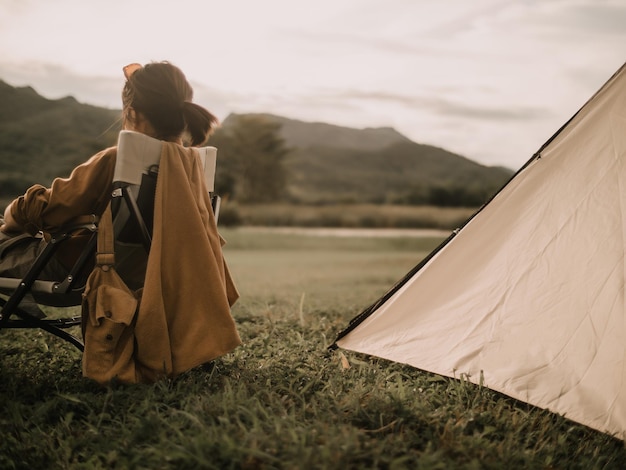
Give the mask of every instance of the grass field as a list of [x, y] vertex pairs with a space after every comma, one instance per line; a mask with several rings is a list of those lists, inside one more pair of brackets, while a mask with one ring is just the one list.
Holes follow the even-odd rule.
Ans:
[[216, 362], [213, 370], [195, 369], [170, 382], [103, 389], [80, 377], [80, 355], [72, 347], [42, 332], [0, 332], [0, 400], [0, 468], [171, 469], [227, 468], [328, 469], [390, 468], [431, 469], [465, 468], [610, 469], [626, 468], [626, 453], [623, 442], [473, 384], [441, 377], [401, 365], [341, 350], [330, 353], [326, 348], [350, 319], [377, 298], [436, 245], [440, 239], [322, 237], [225, 230], [227, 260], [243, 296], [233, 310], [244, 344]]
[[235, 220], [247, 226], [278, 226], [323, 227], [428, 228], [453, 229], [458, 227], [475, 212], [477, 208], [421, 206], [382, 204], [336, 204], [320, 205], [266, 204], [241, 205], [224, 200], [220, 217], [222, 225]]

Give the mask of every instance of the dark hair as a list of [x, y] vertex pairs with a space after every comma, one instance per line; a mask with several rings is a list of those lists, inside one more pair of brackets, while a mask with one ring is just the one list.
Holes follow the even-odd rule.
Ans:
[[193, 90], [182, 71], [177, 67], [166, 61], [162, 62], [153, 62], [138, 68], [128, 76], [122, 92], [122, 103], [126, 113], [130, 107], [143, 114], [152, 126], [158, 139], [169, 140], [180, 138], [187, 130], [191, 145], [198, 146], [205, 142], [218, 122], [217, 118], [206, 109], [192, 102]]

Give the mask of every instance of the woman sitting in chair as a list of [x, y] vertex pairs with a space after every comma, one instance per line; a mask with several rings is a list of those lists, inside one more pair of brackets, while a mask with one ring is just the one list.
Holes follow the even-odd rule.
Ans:
[[[0, 218], [0, 276], [20, 278], [24, 276], [46, 244], [38, 234], [52, 232], [82, 216], [93, 214], [100, 216], [110, 200], [117, 150], [113, 147], [100, 152], [74, 170], [69, 178], [56, 178], [50, 189], [38, 184], [28, 189], [24, 195], [14, 200], [5, 210], [4, 219]], [[191, 145], [198, 146], [206, 141], [218, 120], [207, 109], [191, 102], [193, 90], [180, 69], [168, 63], [150, 63], [144, 67], [134, 63], [123, 68], [127, 79], [122, 93], [123, 115], [123, 128], [134, 130], [162, 140], [182, 144], [183, 138], [189, 136]], [[59, 248], [57, 255], [42, 273], [41, 279], [61, 280], [74, 263], [83, 246], [84, 239], [70, 241]]]
[[[182, 71], [166, 61], [144, 65], [132, 64], [123, 68], [126, 79], [122, 94], [123, 127], [164, 141], [156, 192], [153, 246], [150, 251], [142, 300], [133, 315], [134, 343], [132, 372], [127, 364], [110, 372], [110, 356], [97, 365], [96, 381], [105, 382], [116, 377], [125, 382], [153, 381], [165, 376], [170, 377], [231, 350], [240, 343], [229, 309], [238, 296], [221, 253], [222, 244], [210, 206], [199, 188], [204, 184], [196, 174], [198, 156], [192, 149], [206, 141], [218, 120], [207, 110], [192, 102], [192, 89]], [[35, 184], [7, 207], [0, 221], [0, 277], [23, 277], [45, 246], [46, 235], [73, 221], [90, 214], [101, 216], [111, 201], [112, 183], [116, 161], [116, 146], [100, 152], [74, 170], [68, 179], [56, 178], [50, 188]], [[60, 244], [56, 257], [42, 272], [41, 279], [58, 280], [63, 278], [81, 253], [85, 240], [80, 236]], [[102, 348], [102, 355], [119, 353], [120, 345]], [[114, 309], [106, 312], [108, 320], [116, 321]], [[85, 336], [85, 353], [94, 350]], [[193, 191], [178, 191], [181, 184], [189, 185]], [[103, 319], [94, 317], [91, 322], [98, 324]], [[97, 352], [89, 361], [99, 361]]]

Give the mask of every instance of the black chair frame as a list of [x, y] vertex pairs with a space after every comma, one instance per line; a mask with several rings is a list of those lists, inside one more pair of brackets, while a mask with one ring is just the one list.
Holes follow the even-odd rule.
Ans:
[[[81, 218], [82, 220], [62, 228], [52, 234], [47, 245], [35, 261], [23, 279], [0, 277], [0, 291], [6, 298], [0, 297], [0, 329], [27, 329], [38, 328], [69, 342], [84, 352], [84, 342], [66, 330], [81, 325], [81, 316], [75, 316], [57, 319], [40, 318], [19, 305], [29, 293], [39, 304], [60, 307], [80, 306], [87, 278], [94, 263], [97, 244], [98, 218], [92, 215]], [[142, 244], [148, 254], [152, 239], [152, 221], [158, 166], [154, 165], [143, 173], [140, 186], [127, 183], [114, 183], [111, 201], [114, 219], [123, 201], [128, 211], [128, 221], [124, 223], [124, 227], [132, 225], [135, 236], [133, 242]], [[46, 281], [38, 279], [43, 269], [56, 253], [60, 245], [79, 232], [90, 234], [81, 254], [67, 276], [59, 281]], [[217, 220], [219, 213], [221, 199], [218, 194], [210, 193], [212, 209]], [[36, 313], [44, 315], [39, 309]]]
[[[80, 305], [88, 273], [85, 273], [85, 268], [93, 266], [97, 244], [98, 219], [91, 215], [92, 221], [88, 223], [72, 224], [51, 235], [50, 241], [35, 261], [23, 279], [0, 278], [0, 288], [15, 288], [6, 299], [0, 297], [0, 329], [22, 329], [39, 328], [71, 343], [82, 352], [84, 348], [83, 341], [66, 330], [81, 325], [81, 316], [75, 316], [58, 319], [41, 319], [21, 308], [20, 304], [27, 294], [31, 293], [38, 302], [44, 305], [67, 307]], [[86, 230], [91, 233], [79, 257], [66, 277], [60, 281], [44, 281], [37, 279], [42, 270], [56, 253], [61, 243], [69, 239], [72, 235]], [[130, 214], [129, 221], [131, 220], [139, 226], [139, 232], [143, 246], [149, 252], [151, 241], [151, 234], [141, 213], [151, 209], [147, 207], [142, 211], [135, 200], [131, 185], [121, 184], [113, 191], [112, 202], [119, 198], [125, 202]], [[11, 318], [14, 314], [17, 318]]]

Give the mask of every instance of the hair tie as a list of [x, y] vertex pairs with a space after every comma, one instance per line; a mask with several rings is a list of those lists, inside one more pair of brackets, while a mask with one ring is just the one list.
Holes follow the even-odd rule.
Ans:
[[123, 67], [123, 71], [126, 79], [128, 80], [135, 72], [143, 67], [141, 64], [137, 63], [132, 63]]

